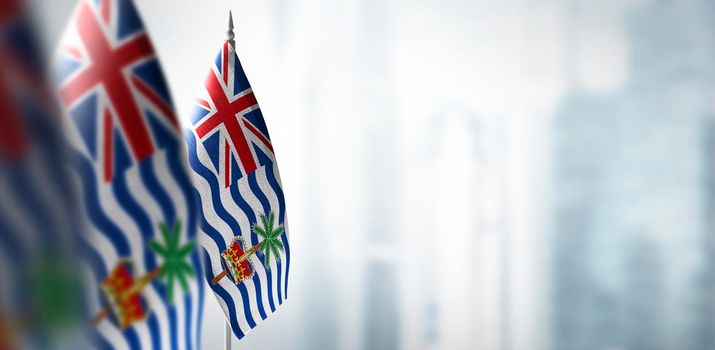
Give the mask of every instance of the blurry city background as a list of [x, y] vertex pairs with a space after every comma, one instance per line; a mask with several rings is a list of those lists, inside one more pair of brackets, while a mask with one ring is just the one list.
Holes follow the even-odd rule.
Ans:
[[[136, 0], [155, 44], [182, 118], [187, 121], [190, 107], [225, 33], [229, 8], [236, 18], [238, 51], [268, 123], [281, 170], [288, 206], [294, 258], [287, 305], [243, 340], [234, 342], [234, 349], [349, 349], [660, 350], [715, 349], [715, 32], [715, 3], [708, 0], [211, 0]], [[76, 0], [33, 0], [48, 52], [53, 52]], [[212, 294], [207, 296], [203, 336], [204, 349], [222, 348], [223, 316]]]

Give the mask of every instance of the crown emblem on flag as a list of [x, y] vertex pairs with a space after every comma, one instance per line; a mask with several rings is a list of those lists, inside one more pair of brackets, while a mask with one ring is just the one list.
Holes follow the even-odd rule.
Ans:
[[238, 284], [245, 280], [253, 277], [254, 271], [254, 266], [249, 258], [261, 245], [260, 243], [245, 253], [244, 250], [246, 245], [244, 239], [240, 237], [236, 237], [230, 247], [222, 253], [222, 258], [225, 269], [229, 272], [228, 275], [234, 283]]
[[233, 243], [221, 254], [224, 270], [212, 280], [212, 284], [214, 285], [218, 284], [220, 280], [227, 276], [237, 285], [246, 280], [253, 277], [255, 270], [253, 264], [249, 258], [261, 248], [262, 242], [253, 247], [245, 251], [245, 240], [241, 237], [235, 237]]
[[245, 240], [241, 237], [235, 237], [231, 245], [221, 254], [224, 270], [211, 281], [214, 286], [222, 279], [227, 276], [237, 285], [244, 281], [253, 277], [255, 269], [249, 258], [258, 252], [264, 254], [264, 267], [270, 270], [270, 262], [272, 253], [276, 260], [280, 260], [279, 250], [283, 251], [284, 249], [279, 237], [284, 231], [282, 224], [275, 228], [275, 215], [272, 211], [268, 216], [261, 214], [260, 216], [263, 226], [254, 225], [253, 230], [264, 239], [246, 251], [246, 247]]
[[159, 269], [136, 280], [133, 275], [134, 267], [130, 260], [124, 260], [119, 262], [112, 272], [102, 283], [102, 289], [104, 298], [107, 308], [101, 313], [102, 317], [111, 316], [111, 319], [124, 329], [135, 323], [145, 319], [148, 312], [148, 305], [140, 291], [159, 273]]

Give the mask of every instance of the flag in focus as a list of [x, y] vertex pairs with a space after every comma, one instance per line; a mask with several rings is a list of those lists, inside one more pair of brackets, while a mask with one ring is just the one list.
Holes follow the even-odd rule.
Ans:
[[74, 259], [73, 238], [81, 229], [76, 214], [75, 195], [69, 185], [69, 177], [62, 164], [64, 146], [59, 129], [58, 109], [52, 97], [50, 85], [43, 68], [45, 64], [25, 2], [21, 0], [2, 0], [0, 6], [0, 349], [48, 349], [81, 347], [72, 335], [80, 326], [80, 289], [76, 288], [78, 275]]
[[236, 337], [241, 338], [279, 307], [287, 297], [290, 257], [284, 196], [273, 149], [265, 122], [245, 73], [236, 54], [233, 38], [233, 18], [229, 22], [229, 38], [224, 44], [209, 72], [192, 117], [192, 127], [186, 137], [189, 148], [189, 161], [194, 174], [194, 182], [200, 202], [200, 238], [206, 279], [218, 300]]
[[90, 229], [81, 242], [88, 308], [92, 317], [91, 338], [96, 347], [126, 349], [198, 349], [203, 295], [199, 254], [195, 248], [196, 232], [195, 208], [183, 141], [168, 89], [152, 45], [132, 0], [81, 0], [60, 45], [57, 66], [60, 99], [66, 111], [67, 135], [71, 148], [72, 167], [82, 191], [84, 210]]

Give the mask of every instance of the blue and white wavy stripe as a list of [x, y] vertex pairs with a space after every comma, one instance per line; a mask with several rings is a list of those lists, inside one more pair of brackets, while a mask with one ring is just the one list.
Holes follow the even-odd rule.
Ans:
[[[95, 313], [105, 306], [98, 304], [100, 290], [99, 284], [122, 258], [130, 258], [135, 264], [137, 276], [145, 274], [158, 266], [157, 258], [147, 245], [153, 240], [162, 240], [158, 227], [161, 222], [170, 226], [179, 218], [182, 224], [181, 242], [196, 241], [195, 209], [183, 158], [176, 147], [159, 151], [151, 158], [115, 177], [110, 185], [101, 183], [89, 158], [75, 150], [74, 159], [76, 173], [83, 192], [85, 210], [91, 229], [82, 246], [91, 284], [87, 291], [97, 297], [89, 308]], [[198, 279], [202, 278], [198, 250], [191, 257], [197, 276], [189, 281], [190, 290], [185, 294], [177, 283], [174, 303], [167, 304], [165, 300], [166, 290], [164, 282], [155, 280], [143, 293], [150, 306], [148, 319], [121, 331], [108, 321], [100, 323], [93, 335], [97, 348], [164, 349], [194, 349], [199, 347], [200, 322], [203, 293], [203, 287]]]
[[[200, 240], [203, 248], [205, 273], [207, 281], [211, 286], [211, 279], [223, 270], [220, 255], [231, 243], [235, 236], [242, 236], [250, 247], [259, 243], [259, 238], [251, 229], [258, 219], [260, 214], [275, 212], [280, 225], [285, 225], [285, 205], [275, 162], [271, 161], [251, 174], [238, 180], [238, 184], [227, 188], [223, 187], [202, 144], [197, 144], [197, 138], [193, 132], [187, 132], [186, 139], [189, 150], [189, 162], [194, 174], [197, 201], [201, 203], [200, 218]], [[263, 256], [259, 253], [252, 257], [255, 273], [252, 279], [247, 280], [237, 286], [226, 277], [218, 284], [211, 287], [225, 313], [228, 317], [235, 335], [240, 339], [269, 315], [285, 300], [290, 252], [286, 233], [282, 237], [286, 249], [280, 261], [273, 259], [268, 269], [263, 266]]]

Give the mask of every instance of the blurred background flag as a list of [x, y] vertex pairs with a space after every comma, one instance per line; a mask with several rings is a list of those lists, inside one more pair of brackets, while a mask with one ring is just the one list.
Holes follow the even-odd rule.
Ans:
[[192, 128], [187, 134], [190, 162], [194, 175], [196, 190], [201, 202], [201, 242], [204, 259], [205, 275], [219, 302], [235, 335], [240, 339], [280, 306], [287, 297], [290, 259], [284, 196], [273, 149], [265, 122], [251, 87], [235, 51], [232, 16], [230, 15], [228, 37], [210, 70], [192, 116]]
[[181, 135], [168, 89], [148, 35], [133, 3], [129, 0], [81, 0], [60, 45], [57, 66], [60, 97], [66, 111], [67, 130], [75, 178], [81, 187], [86, 217], [91, 227], [82, 240], [83, 263], [89, 312], [92, 316], [92, 341], [100, 348], [135, 349], [195, 349], [198, 343], [203, 298], [199, 257], [195, 244], [196, 225], [194, 204]]
[[80, 228], [75, 215], [74, 194], [68, 185], [68, 175], [61, 165], [63, 145], [58, 128], [57, 107], [53, 102], [50, 85], [43, 68], [45, 64], [26, 4], [21, 0], [1, 0], [0, 5], [0, 282], [0, 349], [52, 349], [61, 347], [74, 348], [74, 331], [78, 325], [78, 302], [80, 295], [76, 283], [72, 238]]

